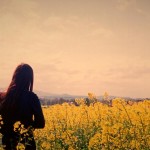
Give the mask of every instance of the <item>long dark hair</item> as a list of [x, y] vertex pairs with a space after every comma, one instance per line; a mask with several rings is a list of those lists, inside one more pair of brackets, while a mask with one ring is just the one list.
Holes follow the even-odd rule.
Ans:
[[33, 89], [33, 82], [34, 78], [33, 74], [33, 70], [30, 65], [22, 63], [19, 65], [18, 65], [14, 72], [10, 85], [9, 85], [7, 90], [3, 95], [3, 109], [5, 112], [9, 112], [13, 111], [12, 112], [16, 110], [17, 104], [19, 103], [19, 99], [23, 92], [26, 91], [32, 91]]
[[19, 93], [23, 91], [21, 90], [27, 90], [32, 91], [33, 89], [33, 71], [31, 67], [32, 66], [30, 66], [27, 64], [21, 63], [23, 64], [18, 65], [17, 68], [16, 68], [12, 78], [12, 80], [7, 90], [7, 94], [8, 93], [13, 89], [15, 88]]

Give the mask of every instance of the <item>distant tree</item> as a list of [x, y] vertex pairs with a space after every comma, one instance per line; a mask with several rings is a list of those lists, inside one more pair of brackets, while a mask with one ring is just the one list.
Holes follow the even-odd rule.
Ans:
[[103, 96], [103, 100], [105, 101], [109, 101], [109, 95], [106, 91]]

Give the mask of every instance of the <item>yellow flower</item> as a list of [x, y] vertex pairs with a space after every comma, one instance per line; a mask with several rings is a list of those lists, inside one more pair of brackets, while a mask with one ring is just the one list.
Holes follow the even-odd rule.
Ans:
[[18, 121], [16, 123], [15, 121], [14, 127], [14, 131], [20, 127], [21, 123], [22, 122]]
[[25, 150], [25, 145], [21, 143], [18, 143], [17, 148], [16, 146], [17, 150]]

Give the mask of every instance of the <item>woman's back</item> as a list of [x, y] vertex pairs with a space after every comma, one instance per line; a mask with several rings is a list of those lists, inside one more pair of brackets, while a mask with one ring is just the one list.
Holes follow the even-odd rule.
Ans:
[[3, 120], [4, 126], [3, 124], [2, 130], [3, 134], [8, 133], [6, 134], [10, 134], [13, 132], [14, 128], [13, 126], [15, 122], [20, 121], [26, 128], [30, 126], [31, 126], [34, 128], [43, 128], [45, 124], [44, 118], [41, 107], [40, 102], [37, 96], [33, 92], [25, 91], [20, 95], [20, 96], [15, 104], [15, 108], [7, 107], [5, 109], [5, 104], [3, 108], [3, 105], [1, 109], [1, 115]]

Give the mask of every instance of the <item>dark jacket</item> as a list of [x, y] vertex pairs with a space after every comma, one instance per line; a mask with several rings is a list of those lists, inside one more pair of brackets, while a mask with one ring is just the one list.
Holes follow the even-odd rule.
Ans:
[[37, 96], [37, 95], [32, 92], [26, 91], [24, 91], [20, 97], [16, 107], [17, 109], [16, 108], [15, 112], [9, 113], [9, 111], [4, 113], [3, 114], [3, 110], [1, 113], [4, 124], [2, 130], [4, 127], [4, 130], [7, 129], [7, 132], [11, 131], [13, 129], [13, 125], [16, 121], [20, 121], [26, 128], [30, 126], [32, 126], [34, 128], [44, 128], [45, 124], [45, 122], [41, 106], [40, 102]]
[[[6, 110], [3, 104], [4, 100], [3, 102], [2, 97], [0, 101], [1, 102], [0, 107], [0, 114], [2, 117], [3, 123], [1, 126], [0, 132], [1, 132], [3, 136], [2, 139], [2, 144], [6, 146], [5, 149], [8, 150], [12, 150], [16, 149], [16, 144], [17, 146], [18, 140], [17, 134], [14, 130], [14, 123], [18, 121], [20, 121], [22, 125], [23, 124], [25, 128], [27, 128], [31, 125], [34, 129], [39, 128], [44, 128], [45, 124], [45, 120], [43, 114], [40, 102], [37, 96], [37, 95], [32, 92], [26, 91], [24, 91], [19, 97], [15, 104], [16, 104], [15, 110], [14, 111], [10, 109]], [[29, 135], [32, 140], [31, 139], [26, 147], [26, 150], [35, 150], [36, 148], [32, 131], [30, 135]], [[12, 141], [14, 145], [12, 146]]]

